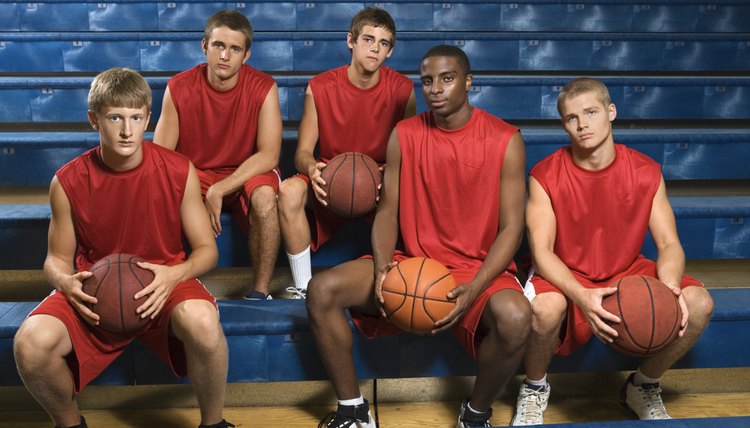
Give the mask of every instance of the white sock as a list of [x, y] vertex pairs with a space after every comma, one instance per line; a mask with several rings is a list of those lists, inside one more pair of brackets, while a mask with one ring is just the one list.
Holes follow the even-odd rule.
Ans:
[[308, 283], [312, 277], [311, 270], [310, 246], [309, 245], [301, 252], [294, 255], [287, 253], [288, 258], [292, 274], [295, 288], [306, 290]]
[[524, 381], [528, 384], [536, 386], [546, 386], [547, 384], [546, 373], [541, 379], [537, 380], [532, 380], [527, 377]]
[[345, 400], [338, 400], [338, 403], [343, 406], [356, 406], [363, 405], [364, 403], [364, 399], [362, 395], [361, 394], [358, 398]]
[[641, 372], [639, 368], [636, 372], [634, 377], [633, 380], [633, 385], [650, 384], [659, 383], [660, 379], [656, 379], [650, 378], [646, 376]]

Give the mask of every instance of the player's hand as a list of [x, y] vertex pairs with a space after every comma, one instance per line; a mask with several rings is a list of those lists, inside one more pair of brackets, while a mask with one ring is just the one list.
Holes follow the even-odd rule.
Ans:
[[619, 317], [605, 310], [602, 306], [602, 302], [605, 297], [615, 293], [617, 289], [613, 287], [608, 287], [604, 288], [599, 288], [585, 289], [573, 300], [580, 308], [590, 324], [594, 335], [605, 343], [612, 343], [618, 335], [616, 331], [608, 323], [618, 323], [621, 321]]
[[140, 299], [141, 297], [148, 296], [147, 300], [135, 310], [141, 317], [154, 319], [159, 313], [164, 306], [169, 296], [179, 282], [180, 275], [177, 266], [168, 266], [143, 262], [138, 262], [137, 265], [154, 273], [154, 280], [142, 290], [134, 295], [134, 299]]
[[207, 211], [214, 236], [214, 237], [218, 237], [222, 231], [221, 224], [221, 219], [220, 219], [223, 201], [223, 196], [212, 186], [207, 190], [204, 202]]
[[100, 317], [90, 309], [88, 305], [95, 304], [99, 301], [95, 297], [87, 294], [82, 289], [84, 280], [92, 276], [94, 273], [87, 271], [81, 271], [67, 277], [60, 285], [60, 290], [74, 309], [79, 313], [86, 322], [92, 325], [98, 325]]
[[669, 286], [669, 287], [678, 299], [678, 303], [680, 307], [682, 313], [682, 317], [678, 334], [681, 338], [684, 334], [688, 325], [689, 314], [688, 307], [681, 289], [678, 287]]
[[318, 162], [308, 173], [315, 197], [323, 206], [327, 206], [327, 202], [325, 201], [326, 193], [323, 189], [322, 186], [326, 184], [322, 177], [322, 170], [326, 167], [326, 163]]
[[389, 271], [394, 268], [398, 264], [394, 261], [391, 261], [386, 265], [382, 268], [376, 269], [375, 284], [375, 304], [381, 316], [385, 318], [386, 316], [385, 310], [383, 306], [384, 304], [384, 299], [382, 293], [382, 289], [384, 281]]
[[455, 300], [456, 304], [454, 309], [446, 315], [443, 319], [439, 320], [435, 323], [435, 327], [430, 334], [436, 334], [451, 328], [461, 320], [469, 309], [476, 298], [482, 292], [482, 288], [479, 284], [470, 283], [468, 284], [461, 284], [452, 290], [448, 292], [446, 297], [450, 300]]

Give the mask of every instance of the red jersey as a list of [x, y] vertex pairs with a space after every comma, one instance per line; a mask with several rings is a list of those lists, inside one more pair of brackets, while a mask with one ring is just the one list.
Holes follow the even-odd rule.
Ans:
[[[475, 107], [469, 122], [461, 128], [454, 130], [443, 130], [435, 124], [430, 111], [400, 122], [396, 127], [398, 134], [402, 159], [400, 178], [399, 219], [400, 230], [407, 253], [412, 256], [423, 256], [436, 259], [452, 270], [478, 271], [499, 231], [500, 190], [501, 172], [507, 147], [517, 128]], [[516, 271], [512, 261], [507, 270]]]
[[168, 85], [170, 93], [179, 117], [179, 138], [175, 150], [187, 156], [198, 169], [235, 168], [256, 152], [256, 142], [259, 112], [274, 82], [273, 78], [247, 65], [240, 67], [238, 84], [232, 89], [223, 93], [213, 89], [206, 78], [207, 64], [201, 64], [193, 68], [182, 72], [169, 79]]
[[529, 173], [538, 181], [549, 197], [556, 216], [556, 234], [554, 252], [570, 269], [595, 282], [604, 281], [625, 270], [639, 257], [647, 229], [651, 212], [652, 202], [661, 180], [661, 166], [645, 155], [619, 144], [615, 148], [615, 160], [606, 168], [596, 171], [582, 169], [574, 163], [570, 146], [560, 149], [537, 164]]
[[189, 172], [189, 161], [184, 156], [149, 142], [143, 142], [143, 161], [139, 166], [129, 171], [117, 172], [110, 170], [101, 160], [99, 147], [90, 150], [69, 162], [57, 171], [56, 175], [71, 205], [77, 242], [76, 264], [77, 270], [86, 270], [99, 259], [114, 253], [126, 253], [138, 255], [153, 263], [168, 265], [177, 264], [185, 260], [180, 210]]
[[414, 86], [413, 82], [403, 75], [385, 66], [380, 68], [380, 79], [374, 87], [367, 89], [358, 88], [349, 81], [347, 73], [348, 65], [324, 72], [312, 79], [309, 84], [312, 91], [318, 119], [319, 141], [319, 156], [325, 162], [342, 153], [351, 151], [364, 153], [379, 163], [385, 163], [387, 143], [393, 128], [398, 121], [404, 118], [406, 107]]

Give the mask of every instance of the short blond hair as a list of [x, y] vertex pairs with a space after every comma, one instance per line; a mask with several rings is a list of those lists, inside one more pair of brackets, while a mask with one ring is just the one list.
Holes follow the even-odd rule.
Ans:
[[557, 106], [558, 111], [561, 117], [563, 116], [563, 107], [565, 102], [569, 99], [585, 93], [593, 93], [597, 99], [605, 108], [612, 104], [608, 90], [605, 84], [597, 79], [586, 77], [580, 77], [582, 78], [577, 78], [567, 83], [558, 95]]
[[100, 112], [102, 108], [107, 107], [141, 108], [145, 106], [148, 112], [151, 113], [152, 97], [151, 90], [148, 84], [142, 76], [137, 72], [128, 68], [111, 68], [97, 75], [92, 82], [88, 96], [88, 107], [91, 112], [96, 113]]

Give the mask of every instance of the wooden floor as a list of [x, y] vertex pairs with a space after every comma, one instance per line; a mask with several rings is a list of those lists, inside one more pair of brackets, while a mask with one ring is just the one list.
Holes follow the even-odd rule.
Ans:
[[[153, 410], [87, 410], [84, 414], [90, 427], [106, 428], [137, 427], [147, 428], [156, 427], [173, 428], [196, 427], [199, 422], [199, 411], [193, 408], [173, 408]], [[750, 393], [709, 393], [696, 394], [665, 395], [664, 400], [672, 416], [678, 418], [722, 417], [729, 416], [750, 416]], [[392, 427], [405, 428], [428, 427], [440, 428], [454, 427], [459, 402], [426, 402], [422, 403], [381, 403], [378, 407], [380, 426], [384, 428]], [[318, 420], [333, 408], [326, 407], [237, 407], [226, 409], [225, 418], [239, 427], [250, 427], [254, 428], [273, 427], [304, 428], [317, 426]], [[545, 416], [545, 423], [577, 422], [631, 419], [630, 415], [621, 408], [614, 395], [591, 398], [553, 397]], [[52, 425], [43, 412], [15, 412], [1, 411], [0, 416], [0, 428], [48, 428]], [[512, 399], [495, 402], [492, 423], [502, 427], [508, 424], [512, 414]]]

